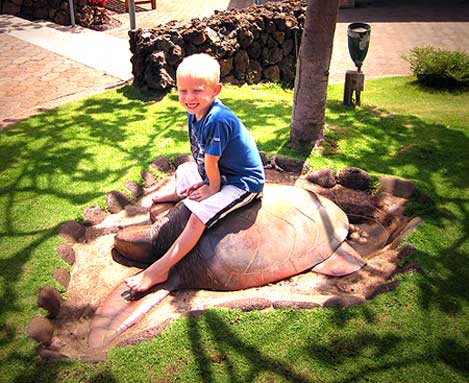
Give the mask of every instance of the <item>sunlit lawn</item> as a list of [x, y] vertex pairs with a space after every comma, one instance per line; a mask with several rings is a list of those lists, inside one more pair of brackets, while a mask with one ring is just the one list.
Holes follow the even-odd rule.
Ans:
[[469, 92], [428, 91], [417, 86], [410, 77], [367, 81], [362, 107], [354, 109], [342, 107], [342, 86], [331, 86], [329, 94], [326, 137], [323, 155], [289, 149], [288, 140], [292, 93], [275, 86], [225, 87], [221, 97], [249, 127], [262, 151], [306, 160], [315, 168], [329, 166], [339, 170], [347, 166], [361, 167], [374, 176], [385, 174], [408, 178], [418, 184], [418, 192], [432, 197], [413, 207], [425, 220], [407, 240], [417, 249], [411, 260], [421, 264], [421, 272], [399, 276], [402, 284], [393, 292], [379, 296], [365, 305], [344, 309], [284, 310], [244, 313], [234, 310], [211, 310], [200, 317], [177, 320], [157, 338], [143, 344], [113, 350], [106, 362], [91, 364], [69, 360], [46, 363], [40, 361], [34, 351], [35, 343], [26, 337], [27, 324], [33, 316], [45, 314], [36, 306], [37, 290], [45, 284], [64, 290], [51, 278], [56, 267], [68, 267], [57, 255], [56, 248], [61, 241], [57, 233], [64, 221], [80, 218], [83, 208], [95, 204], [104, 205], [104, 193], [115, 189], [122, 190], [126, 180], [140, 181], [139, 174], [156, 157], [164, 155], [172, 157], [189, 152], [185, 127], [185, 115], [173, 94], [156, 103], [131, 87], [125, 87], [67, 105], [25, 120], [0, 133], [0, 382], [175, 382], [298, 382], [468, 382], [469, 313], [467, 284], [469, 279], [469, 192], [468, 188], [469, 152]]

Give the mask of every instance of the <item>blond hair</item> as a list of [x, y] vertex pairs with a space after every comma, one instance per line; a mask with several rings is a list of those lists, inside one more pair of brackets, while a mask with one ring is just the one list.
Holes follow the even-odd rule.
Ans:
[[188, 77], [205, 81], [214, 86], [218, 84], [220, 80], [220, 66], [217, 60], [213, 57], [204, 53], [200, 53], [185, 57], [177, 69], [176, 74], [177, 80], [184, 77]]

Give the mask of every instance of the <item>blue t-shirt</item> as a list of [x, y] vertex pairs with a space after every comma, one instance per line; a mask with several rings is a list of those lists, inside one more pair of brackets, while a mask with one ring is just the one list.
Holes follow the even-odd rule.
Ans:
[[188, 129], [192, 155], [197, 163], [199, 172], [203, 180], [207, 181], [204, 164], [205, 153], [211, 155], [220, 157], [218, 164], [222, 185], [232, 185], [249, 192], [257, 193], [262, 192], [265, 181], [265, 174], [261, 159], [255, 141], [245, 126], [228, 107], [223, 104], [220, 100], [216, 99], [208, 111], [200, 121], [196, 121], [195, 115], [188, 114]]

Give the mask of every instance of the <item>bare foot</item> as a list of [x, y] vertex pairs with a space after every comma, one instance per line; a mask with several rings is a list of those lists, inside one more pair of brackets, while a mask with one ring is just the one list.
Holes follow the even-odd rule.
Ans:
[[176, 190], [175, 189], [172, 193], [168, 193], [154, 196], [152, 199], [152, 202], [155, 203], [176, 202], [180, 201], [183, 197], [179, 196], [176, 192]]
[[130, 289], [137, 291], [143, 291], [147, 290], [153, 286], [157, 284], [165, 282], [168, 278], [168, 273], [163, 273], [153, 272], [148, 269], [134, 276], [125, 279], [125, 282]]

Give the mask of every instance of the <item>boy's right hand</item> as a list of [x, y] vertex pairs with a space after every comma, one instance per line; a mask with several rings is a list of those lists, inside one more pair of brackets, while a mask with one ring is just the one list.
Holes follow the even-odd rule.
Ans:
[[186, 197], [190, 196], [191, 193], [198, 189], [205, 184], [203, 181], [200, 181], [181, 191], [180, 194], [181, 196]]

